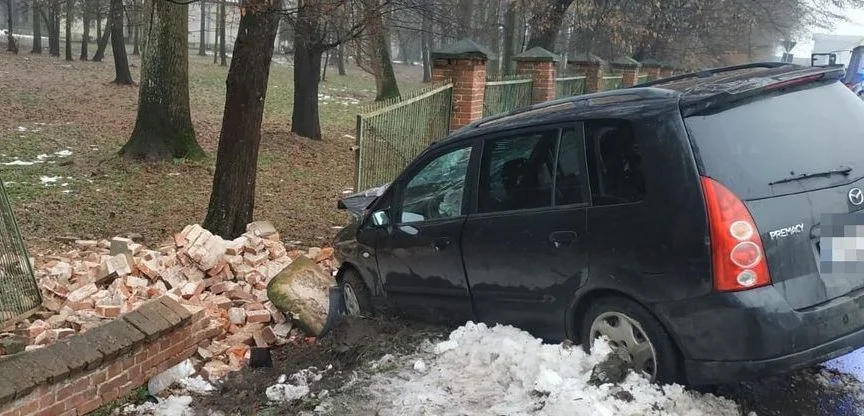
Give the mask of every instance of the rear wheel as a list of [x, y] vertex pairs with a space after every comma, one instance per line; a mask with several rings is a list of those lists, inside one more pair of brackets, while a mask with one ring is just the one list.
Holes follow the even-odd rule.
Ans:
[[367, 315], [372, 312], [371, 303], [371, 295], [365, 283], [358, 273], [354, 269], [349, 269], [344, 271], [342, 276], [343, 296], [346, 312], [348, 315], [355, 316]]
[[613, 350], [618, 353], [633, 366], [634, 370], [641, 372], [652, 382], [667, 383], [680, 383], [680, 360], [675, 346], [668, 333], [662, 326], [644, 307], [633, 301], [622, 297], [605, 297], [594, 302], [588, 309], [582, 321], [581, 331], [583, 348], [589, 353], [596, 339], [602, 336], [607, 338]]

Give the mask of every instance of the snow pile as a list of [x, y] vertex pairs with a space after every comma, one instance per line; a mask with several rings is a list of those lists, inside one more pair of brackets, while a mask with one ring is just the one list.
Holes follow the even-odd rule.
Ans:
[[607, 344], [597, 343], [600, 348], [594, 355], [585, 354], [581, 348], [545, 344], [525, 332], [510, 326], [489, 327], [470, 322], [451, 333], [449, 339], [420, 354], [422, 358], [408, 357], [403, 370], [396, 373], [384, 373], [373, 376], [368, 390], [371, 396], [368, 405], [383, 415], [422, 414], [451, 415], [521, 415], [528, 414], [551, 415], [739, 415], [739, 409], [734, 402], [708, 394], [704, 395], [688, 391], [679, 385], [655, 386], [644, 378], [632, 373], [621, 385], [592, 386], [587, 383], [592, 369], [611, 352]]
[[129, 405], [122, 409], [121, 414], [126, 415], [170, 416], [192, 416], [196, 413], [190, 407], [193, 401], [192, 397], [187, 395], [181, 396], [173, 396], [173, 395], [157, 403], [148, 402], [139, 406]]
[[273, 402], [289, 402], [300, 399], [309, 395], [310, 391], [309, 385], [322, 379], [323, 373], [332, 369], [332, 364], [322, 372], [318, 372], [314, 367], [298, 371], [289, 377], [283, 374], [278, 378], [277, 383], [267, 388], [265, 392], [268, 399]]

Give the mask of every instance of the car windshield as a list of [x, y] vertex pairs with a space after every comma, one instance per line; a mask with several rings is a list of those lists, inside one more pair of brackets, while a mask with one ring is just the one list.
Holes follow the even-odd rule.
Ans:
[[820, 84], [784, 94], [779, 93], [713, 114], [688, 117], [685, 121], [704, 174], [718, 180], [743, 199], [749, 200], [783, 195], [845, 184], [864, 176], [864, 103], [839, 82]]

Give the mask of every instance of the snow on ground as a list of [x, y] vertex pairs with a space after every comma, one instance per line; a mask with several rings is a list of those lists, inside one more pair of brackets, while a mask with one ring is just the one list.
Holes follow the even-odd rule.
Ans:
[[[413, 356], [395, 358], [396, 370], [372, 375], [367, 381], [358, 382], [358, 390], [368, 397], [351, 401], [351, 407], [340, 409], [345, 403], [330, 399], [323, 401], [316, 412], [339, 414], [349, 410], [352, 414], [410, 415], [591, 415], [738, 415], [740, 410], [734, 402], [708, 394], [704, 395], [686, 390], [678, 385], [657, 386], [649, 383], [645, 378], [632, 374], [619, 386], [610, 385], [592, 386], [588, 384], [592, 368], [606, 357], [610, 351], [604, 343], [594, 355], [586, 355], [581, 348], [545, 344], [525, 332], [510, 326], [488, 326], [470, 322], [451, 333], [449, 339], [434, 345], [428, 345]], [[394, 357], [385, 356], [389, 363]]]

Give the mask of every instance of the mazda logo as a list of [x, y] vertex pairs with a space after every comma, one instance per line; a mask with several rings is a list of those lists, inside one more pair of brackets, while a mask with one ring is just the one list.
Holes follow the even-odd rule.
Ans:
[[848, 193], [848, 198], [851, 204], [857, 206], [864, 204], [864, 192], [859, 188], [851, 188]]

